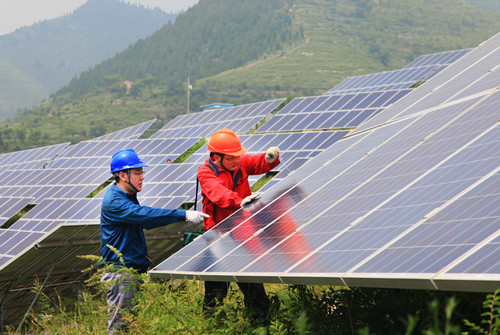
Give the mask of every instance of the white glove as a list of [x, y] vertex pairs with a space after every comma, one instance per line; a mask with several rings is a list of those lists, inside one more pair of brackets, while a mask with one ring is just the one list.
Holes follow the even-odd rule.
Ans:
[[266, 150], [265, 157], [265, 158], [268, 163], [272, 163], [279, 157], [280, 153], [280, 149], [277, 147], [270, 147], [270, 148]]
[[210, 217], [209, 215], [201, 212], [196, 211], [186, 210], [186, 221], [189, 221], [194, 223], [197, 224], [201, 223], [203, 220], [203, 218], [207, 218]]
[[260, 193], [255, 193], [243, 199], [241, 203], [241, 207], [243, 207], [249, 204], [260, 196]]

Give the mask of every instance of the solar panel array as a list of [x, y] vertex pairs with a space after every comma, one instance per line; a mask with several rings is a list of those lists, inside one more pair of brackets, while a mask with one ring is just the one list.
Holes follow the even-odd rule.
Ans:
[[[337, 142], [349, 133], [345, 130], [333, 131], [321, 131], [333, 128], [353, 128], [379, 113], [393, 102], [403, 97], [409, 90], [394, 90], [384, 92], [345, 93], [295, 99], [275, 115], [275, 110], [283, 103], [282, 99], [226, 108], [179, 116], [148, 138], [138, 139], [153, 124], [153, 120], [87, 141], [72, 145], [64, 144], [0, 155], [0, 165], [4, 172], [0, 178], [0, 228], [0, 253], [0, 296], [6, 321], [19, 317], [20, 309], [15, 307], [20, 304], [28, 305], [33, 280], [50, 274], [49, 285], [65, 286], [83, 280], [81, 270], [88, 265], [75, 255], [98, 254], [100, 245], [99, 222], [101, 200], [107, 188], [94, 196], [90, 196], [97, 188], [111, 182], [108, 168], [111, 155], [120, 149], [133, 147], [149, 166], [146, 171], [146, 185], [139, 196], [141, 204], [156, 207], [173, 208], [195, 201], [196, 171], [209, 155], [203, 146], [182, 164], [167, 164], [167, 159], [174, 160], [187, 151], [202, 138], [223, 127], [235, 130], [250, 153], [261, 153], [270, 146], [279, 146], [282, 150], [282, 164], [276, 168], [277, 175], [261, 189], [265, 195], [278, 190], [280, 209], [289, 208], [306, 194], [292, 189], [283, 191], [283, 185], [292, 185], [311, 176], [297, 174], [303, 166], [315, 166], [333, 147], [342, 148], [344, 141]], [[158, 263], [182, 246], [183, 231], [196, 228], [179, 223], [146, 232], [150, 256]], [[341, 101], [345, 102], [335, 112], [338, 123], [330, 122], [326, 128], [318, 125], [330, 111], [325, 106], [333, 106]], [[280, 127], [285, 121], [276, 122], [283, 115], [294, 117], [300, 114], [302, 118], [287, 123], [294, 126]], [[28, 212], [12, 225], [12, 217], [22, 211]], [[295, 227], [279, 225], [281, 235]], [[270, 118], [259, 130], [260, 134], [248, 134]], [[260, 177], [251, 177], [251, 184]], [[289, 130], [293, 131], [289, 133], [275, 133]], [[254, 232], [248, 224], [243, 224]]]
[[[420, 89], [416, 90], [403, 102], [396, 102], [381, 114], [368, 121], [356, 130], [356, 132], [365, 130], [371, 127], [419, 112], [454, 99], [458, 99], [462, 98], [467, 94], [474, 94], [491, 87], [495, 87], [495, 75], [497, 71], [498, 59], [498, 50], [497, 46], [500, 41], [500, 36], [497, 34], [485, 43], [469, 52], [459, 61], [451, 65], [438, 76], [432, 78]], [[470, 63], [463, 62], [463, 59], [468, 59]], [[442, 90], [445, 84], [446, 93]]]
[[470, 52], [471, 48], [453, 51], [433, 54], [420, 56], [403, 69], [355, 77], [348, 78], [338, 85], [327, 92], [326, 95], [332, 95], [342, 93], [354, 93], [378, 91], [401, 90], [408, 89], [417, 83], [428, 80], [433, 77], [465, 55]]
[[294, 99], [281, 110], [268, 122], [258, 129], [258, 133], [282, 131], [289, 131], [327, 129], [355, 128], [365, 121], [373, 117], [392, 104], [402, 98], [411, 91], [410, 87], [416, 83], [428, 80], [448, 66], [468, 53], [470, 49], [421, 56], [408, 65], [405, 69], [349, 78], [330, 90], [323, 96], [303, 97]]
[[52, 159], [66, 147], [70, 144], [68, 143], [64, 143], [56, 145], [33, 149], [3, 154], [0, 155], [0, 167], [5, 168], [21, 170], [32, 168], [43, 168], [45, 165], [50, 163]]
[[281, 110], [268, 122], [258, 129], [258, 133], [285, 131], [295, 131], [335, 129], [354, 128], [358, 126], [366, 120], [376, 115], [389, 105], [405, 96], [410, 90], [393, 90], [385, 92], [381, 91], [369, 93], [347, 94], [342, 94], [326, 96], [297, 98], [292, 101]]
[[191, 137], [208, 137], [217, 130], [223, 128], [228, 128], [232, 130], [236, 133], [245, 133], [258, 125], [267, 116], [271, 113], [281, 104], [286, 100], [284, 99], [273, 100], [238, 106], [215, 109], [193, 114], [184, 114], [178, 116], [153, 135], [150, 138], [168, 138]]
[[156, 120], [150, 120], [150, 121], [130, 127], [123, 129], [119, 131], [103, 135], [99, 137], [93, 139], [94, 141], [111, 140], [118, 139], [122, 140], [127, 139], [135, 139], [140, 137]]
[[348, 136], [320, 154], [263, 194], [257, 203], [236, 213], [150, 271], [153, 277], [168, 278], [191, 276], [204, 280], [265, 282], [478, 291], [490, 292], [498, 288], [500, 277], [500, 214], [498, 207], [500, 196], [500, 129], [497, 109], [500, 103], [498, 60], [500, 56], [500, 33], [472, 51], [389, 108], [368, 121]]

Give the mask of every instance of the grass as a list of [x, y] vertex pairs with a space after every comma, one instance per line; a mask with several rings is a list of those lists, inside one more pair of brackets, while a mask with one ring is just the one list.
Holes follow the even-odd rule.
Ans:
[[[339, 287], [273, 284], [265, 284], [271, 303], [271, 325], [265, 328], [252, 325], [247, 318], [242, 294], [233, 282], [224, 304], [211, 318], [202, 314], [203, 282], [189, 279], [152, 280], [148, 274], [136, 275], [131, 270], [131, 274], [143, 281], [142, 289], [137, 295], [133, 314], [126, 317], [130, 334], [327, 334], [424, 334], [428, 335], [457, 334], [497, 334], [500, 330], [500, 290], [485, 297], [482, 293], [475, 293]], [[42, 293], [37, 309], [31, 313], [21, 332], [32, 334], [104, 334], [107, 326], [107, 308], [105, 296], [109, 284], [99, 281], [104, 270], [95, 265], [85, 270], [91, 277], [77, 296], [63, 298], [40, 290], [41, 284], [35, 285], [34, 291]], [[82, 256], [97, 265], [101, 259], [96, 256]], [[15, 334], [16, 326], [10, 325], [3, 334]]]
[[202, 138], [192, 146], [185, 152], [175, 159], [172, 163], [177, 164], [182, 163], [188, 159], [191, 156], [199, 149], [207, 143], [207, 139], [206, 138]]
[[6, 229], [10, 227], [16, 222], [20, 219], [32, 209], [37, 205], [35, 204], [28, 204], [20, 211], [13, 216], [0, 226], [1, 229]]

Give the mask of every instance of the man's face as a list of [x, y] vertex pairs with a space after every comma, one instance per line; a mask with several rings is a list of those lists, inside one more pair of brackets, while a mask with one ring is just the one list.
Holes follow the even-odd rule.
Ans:
[[[142, 189], [144, 177], [144, 173], [143, 168], [136, 168], [130, 170], [130, 182], [134, 185], [137, 190], [137, 191], [141, 191]], [[123, 171], [120, 174], [121, 179], [125, 181], [125, 182], [128, 181], [128, 177], [127, 172]], [[131, 185], [126, 184], [126, 188], [127, 187], [131, 189], [126, 191], [129, 193], [133, 193], [136, 192], [129, 186]]]
[[225, 155], [222, 162], [225, 168], [230, 171], [234, 171], [238, 168], [239, 164], [240, 156], [237, 156]]

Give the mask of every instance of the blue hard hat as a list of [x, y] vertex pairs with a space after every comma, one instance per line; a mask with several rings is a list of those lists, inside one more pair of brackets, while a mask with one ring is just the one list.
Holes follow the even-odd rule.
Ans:
[[110, 166], [111, 168], [111, 173], [112, 173], [124, 170], [144, 167], [148, 167], [143, 162], [138, 155], [133, 149], [129, 148], [128, 149], [124, 149], [117, 152], [112, 157]]

